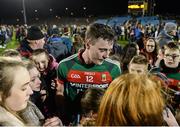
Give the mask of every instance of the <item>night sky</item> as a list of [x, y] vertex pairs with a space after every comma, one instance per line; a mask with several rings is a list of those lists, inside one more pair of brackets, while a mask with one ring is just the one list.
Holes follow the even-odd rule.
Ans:
[[[122, 15], [127, 14], [127, 10], [128, 0], [25, 0], [27, 17], [30, 18], [38, 17], [39, 18], [46, 18], [55, 16], [64, 17], [62, 16], [82, 17], [92, 15], [92, 16], [113, 15]], [[0, 19], [2, 20], [20, 18], [20, 20], [23, 16], [22, 11], [22, 0], [0, 0]], [[155, 14], [167, 14], [167, 13], [180, 15], [180, 11], [178, 10], [178, 6], [177, 1], [171, 0], [173, 2], [171, 2], [167, 0], [155, 0], [156, 2]], [[67, 10], [65, 9], [68, 8]], [[34, 11], [37, 10], [36, 12]]]

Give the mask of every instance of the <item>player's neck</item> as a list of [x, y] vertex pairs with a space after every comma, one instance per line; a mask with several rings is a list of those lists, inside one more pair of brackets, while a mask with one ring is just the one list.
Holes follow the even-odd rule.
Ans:
[[94, 63], [90, 60], [89, 55], [87, 49], [82, 53], [82, 57], [85, 63], [87, 64], [91, 64]]

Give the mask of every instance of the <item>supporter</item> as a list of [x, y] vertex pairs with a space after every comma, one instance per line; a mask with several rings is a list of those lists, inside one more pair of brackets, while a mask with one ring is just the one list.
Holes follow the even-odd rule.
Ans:
[[139, 46], [139, 47], [140, 52], [143, 48], [144, 50], [145, 45], [144, 47], [144, 41], [146, 41], [147, 37], [145, 34], [142, 34], [142, 37], [139, 39], [135, 41], [138, 46]]
[[[29, 73], [26, 68], [24, 64], [20, 61], [15, 60], [11, 58], [0, 57], [0, 72], [1, 70], [0, 79], [0, 125], [7, 126], [17, 126], [34, 125], [40, 122], [39, 119], [34, 119], [37, 118], [37, 117], [35, 113], [39, 112], [38, 114], [41, 114], [38, 110], [36, 106], [33, 103], [29, 102], [30, 95], [33, 94], [33, 93], [29, 85], [30, 81], [30, 78]], [[60, 120], [57, 118], [52, 117], [54, 118], [48, 119], [47, 118], [44, 122], [39, 125], [50, 126], [60, 125]], [[30, 119], [28, 120], [32, 122], [31, 123], [27, 123], [26, 119]], [[25, 115], [22, 114], [25, 113]], [[17, 75], [20, 74], [22, 75]], [[22, 77], [23, 74], [23, 79]]]
[[135, 36], [135, 40], [140, 40], [138, 39], [142, 38], [143, 34], [142, 29], [142, 24], [137, 22], [136, 26], [134, 30]]
[[72, 44], [73, 46], [72, 41], [72, 39], [70, 34], [71, 30], [70, 32], [70, 27], [64, 27], [63, 36], [62, 34], [61, 38], [66, 45], [68, 49], [68, 50], [71, 54], [72, 48]]
[[[171, 104], [172, 102], [169, 101], [169, 96], [172, 96], [167, 90], [166, 86], [168, 85], [167, 82], [168, 84], [167, 78], [166, 76], [160, 73], [154, 72], [151, 69], [149, 72], [152, 73], [155, 77], [154, 81], [155, 80], [160, 80], [162, 83], [162, 89], [164, 97], [164, 100], [166, 100], [166, 108], [164, 109], [168, 110], [163, 112], [167, 112], [169, 112], [166, 114], [173, 114], [171, 116], [167, 115], [168, 117], [167, 119], [166, 115], [164, 115], [165, 118], [164, 119], [166, 120], [167, 124], [175, 125], [176, 123], [176, 119], [175, 121], [174, 115], [178, 115], [179, 111], [175, 111], [178, 113], [175, 114], [174, 110], [172, 108]], [[149, 74], [148, 72], [148, 62], [144, 55], [137, 55], [139, 56], [134, 56], [131, 61], [129, 65], [129, 73]], [[173, 103], [176, 104], [178, 108], [179, 106], [178, 107], [179, 100], [177, 99], [174, 98], [176, 97], [171, 97], [171, 101], [173, 100]], [[177, 96], [176, 98], [180, 97], [179, 96], [179, 93], [174, 93], [178, 95]], [[171, 112], [169, 109], [169, 107], [172, 111], [172, 113]], [[172, 122], [169, 121], [174, 121]], [[167, 113], [163, 113], [165, 114]]]
[[[0, 61], [0, 72], [1, 70], [0, 77], [0, 121], [0, 125], [7, 126], [22, 126], [25, 124], [24, 123], [23, 119], [18, 116], [17, 112], [22, 110], [26, 108], [27, 106], [30, 95], [33, 93], [29, 85], [30, 79], [29, 74], [27, 70], [21, 62], [14, 61], [10, 58], [2, 58], [1, 56]], [[22, 78], [22, 74], [25, 77], [23, 78]], [[17, 75], [17, 74], [21, 74], [21, 75]]]
[[35, 65], [36, 64], [34, 64], [31, 62], [27, 61], [26, 64], [27, 70], [29, 71], [30, 77], [30, 86], [33, 91], [33, 93], [30, 97], [30, 100], [40, 109], [43, 114], [48, 113], [47, 108], [45, 110], [45, 107], [47, 107], [45, 102], [46, 96], [47, 95], [46, 91], [43, 87], [41, 83], [42, 83], [40, 79], [40, 74]]
[[31, 81], [30, 84], [31, 89], [35, 92], [36, 90], [37, 92], [41, 90], [41, 87], [40, 74], [35, 65], [35, 64], [29, 61], [26, 61], [26, 65], [27, 69], [29, 72]]
[[137, 44], [133, 43], [130, 43], [126, 45], [125, 46], [123, 49], [121, 56], [120, 63], [121, 61], [122, 72], [125, 73], [128, 71], [128, 65], [131, 60], [133, 57], [133, 56], [138, 55], [140, 51], [139, 52], [139, 48]]
[[[29, 72], [30, 76], [30, 86], [33, 91], [33, 93], [30, 98], [30, 99], [41, 111], [44, 115], [43, 117], [45, 116], [46, 119], [52, 117], [50, 118], [57, 119], [59, 118], [55, 116], [55, 115], [50, 112], [48, 101], [46, 100], [48, 95], [46, 91], [43, 87], [41, 83], [40, 76], [40, 74], [35, 65], [31, 62], [27, 61], [26, 64], [26, 66]], [[26, 116], [26, 121], [31, 123], [30, 125], [32, 125], [32, 124], [31, 119], [28, 118], [29, 114], [28, 113], [24, 113], [22, 114]], [[42, 121], [42, 116], [36, 109], [37, 116], [41, 118]], [[35, 115], [32, 119], [38, 119]], [[33, 125], [39, 125], [34, 123], [36, 122], [33, 122]]]
[[78, 53], [78, 51], [84, 47], [84, 43], [83, 38], [79, 35], [81, 34], [75, 34], [73, 38], [75, 39], [73, 39], [74, 41], [73, 40], [72, 54]]
[[5, 43], [7, 38], [5, 37], [7, 36], [6, 27], [4, 26], [0, 26], [0, 48], [6, 48], [6, 44]]
[[53, 29], [52, 30], [52, 35], [48, 38], [47, 42], [49, 45], [49, 51], [51, 54], [52, 55], [55, 57], [58, 62], [67, 57], [71, 54], [72, 42], [70, 41], [68, 40], [70, 39], [64, 38], [60, 35], [60, 32], [57, 27]]
[[161, 61], [164, 57], [164, 45], [163, 48], [162, 48], [158, 50], [157, 59], [155, 63], [155, 67], [159, 67], [159, 65]]
[[128, 66], [129, 73], [136, 73], [143, 74], [147, 74], [148, 70], [148, 61], [146, 57], [142, 55], [137, 55], [133, 57]]
[[175, 23], [169, 22], [165, 24], [164, 28], [159, 34], [157, 38], [157, 42], [161, 49], [164, 45], [165, 45], [169, 43], [170, 42], [174, 41], [174, 36], [176, 36], [177, 29], [177, 25]]
[[143, 45], [145, 45], [144, 49], [140, 52], [143, 54], [144, 54], [149, 62], [150, 66], [153, 67], [154, 66], [157, 59], [158, 49], [158, 47], [154, 39], [153, 38], [149, 38], [144, 42], [145, 44]]
[[24, 25], [18, 26], [17, 24], [16, 29], [16, 34], [15, 37], [16, 35], [16, 40], [20, 42], [27, 36], [27, 25], [26, 24]]
[[110, 54], [110, 56], [113, 55], [117, 54], [115, 55], [121, 55], [122, 53], [122, 46], [119, 44], [117, 36], [116, 36], [114, 40], [113, 48]]
[[33, 50], [38, 49], [42, 49], [44, 46], [45, 42], [44, 40], [44, 36], [40, 29], [36, 26], [32, 26], [28, 29], [27, 36], [22, 42], [20, 45], [21, 46], [17, 49], [20, 53], [22, 57], [29, 58], [31, 55], [33, 51]]
[[38, 70], [42, 73], [47, 74], [48, 72], [48, 71], [52, 70], [51, 71], [56, 69], [58, 65], [58, 64], [54, 58], [54, 57], [49, 54], [48, 53], [45, 49], [38, 49], [34, 50], [31, 56], [31, 60], [36, 64]]
[[170, 87], [172, 87], [176, 90], [179, 90], [178, 85], [178, 84], [180, 80], [180, 63], [179, 65], [180, 59], [180, 50], [178, 46], [173, 42], [170, 42], [169, 44], [165, 46], [163, 53], [164, 57], [163, 58], [160, 62], [159, 67], [160, 72], [165, 74], [169, 79], [170, 83]]
[[169, 106], [174, 115], [177, 115], [179, 112], [179, 106], [180, 102], [176, 99], [175, 100], [175, 96], [177, 93], [177, 97], [176, 98], [180, 96], [179, 92], [180, 90], [179, 86], [180, 76], [180, 63], [179, 65], [180, 59], [180, 52], [179, 47], [173, 42], [168, 43], [170, 44], [165, 45], [165, 47], [163, 53], [163, 59], [160, 61], [159, 68], [156, 69], [156, 71], [161, 73], [165, 75], [167, 78], [167, 85], [166, 92], [167, 90], [169, 97], [168, 95], [167, 99], [166, 99]]
[[96, 126], [141, 126], [150, 125], [148, 126], [154, 125], [152, 126], [159, 125], [163, 125], [163, 112], [164, 104], [163, 99], [161, 95], [160, 82], [156, 82], [145, 74], [126, 74], [119, 77], [112, 81], [112, 82], [102, 98], [98, 113]]
[[118, 35], [120, 35], [120, 39], [123, 40], [125, 39], [125, 28], [122, 24], [121, 26], [118, 26], [117, 29]]
[[[167, 101], [166, 105], [166, 109], [165, 107], [163, 115], [165, 122], [166, 120], [166, 124], [171, 125], [175, 125], [177, 124], [173, 114], [172, 113], [169, 109], [168, 106], [169, 108], [169, 103], [167, 99], [166, 97], [168, 93], [167, 94], [167, 89], [163, 87], [167, 86], [166, 85], [167, 81], [166, 82], [166, 77], [163, 75], [159, 73], [156, 73], [149, 71], [152, 75], [153, 74], [155, 82], [157, 79], [157, 81], [161, 81], [163, 94], [164, 96], [163, 95], [164, 100], [166, 100]], [[134, 56], [131, 61], [129, 65], [129, 73], [134, 73], [145, 74], [149, 74], [148, 71], [148, 62], [144, 55], [137, 55], [139, 56]], [[170, 114], [172, 115], [167, 115]]]
[[90, 89], [87, 89], [85, 93], [83, 95], [81, 101], [82, 113], [82, 117], [80, 123], [80, 125], [87, 126], [95, 126], [95, 122], [96, 120], [97, 114], [101, 100], [101, 98], [102, 98], [105, 91], [103, 90], [105, 89], [88, 88]]
[[31, 126], [39, 126], [44, 124], [45, 119], [43, 115], [36, 105], [30, 101], [29, 101], [26, 108], [18, 112], [18, 114], [23, 120], [26, 125]]
[[[56, 71], [58, 64], [54, 58], [52, 57], [54, 56], [49, 55], [47, 51], [43, 49], [35, 49], [32, 54], [31, 59], [35, 64], [37, 68], [41, 75], [40, 78], [42, 82], [43, 86], [46, 91], [48, 95], [46, 101], [47, 104], [49, 109], [49, 115], [53, 115], [54, 114], [56, 109], [55, 102], [55, 88], [57, 80], [55, 79], [57, 78]], [[48, 113], [44, 113], [47, 114], [44, 116], [48, 116]]]
[[112, 29], [109, 26], [101, 24], [94, 23], [89, 26], [86, 32], [85, 43], [85, 49], [80, 51], [79, 53], [69, 57], [61, 61], [58, 68], [58, 72], [57, 70], [59, 81], [58, 79], [60, 85], [58, 85], [57, 90], [57, 94], [62, 94], [63, 89], [65, 89], [64, 91], [64, 95], [66, 103], [67, 124], [67, 126], [69, 122], [74, 122], [74, 120], [76, 125], [77, 123], [77, 117], [76, 117], [79, 111], [80, 105], [79, 107], [80, 103], [81, 96], [87, 88], [102, 88], [106, 89], [112, 80], [119, 76], [121, 72], [120, 67], [112, 62], [110, 59], [105, 59], [109, 57], [109, 54], [112, 49], [113, 45], [114, 33]]

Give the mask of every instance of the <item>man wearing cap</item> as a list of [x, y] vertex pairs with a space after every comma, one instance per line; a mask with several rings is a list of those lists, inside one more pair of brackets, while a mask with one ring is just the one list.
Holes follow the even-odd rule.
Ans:
[[156, 40], [159, 45], [160, 48], [162, 48], [162, 47], [170, 42], [174, 41], [174, 37], [176, 36], [177, 29], [177, 25], [176, 24], [172, 22], [169, 22], [165, 24], [164, 28], [159, 34]]
[[33, 50], [37, 49], [41, 49], [43, 48], [45, 43], [44, 36], [40, 29], [36, 26], [32, 26], [28, 29], [27, 36], [21, 43], [19, 48], [17, 49], [20, 53], [22, 57], [29, 58], [30, 55], [31, 57], [31, 53], [33, 52]]

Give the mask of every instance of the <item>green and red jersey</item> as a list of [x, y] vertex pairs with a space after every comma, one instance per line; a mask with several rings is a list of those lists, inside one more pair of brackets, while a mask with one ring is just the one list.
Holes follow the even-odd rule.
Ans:
[[180, 86], [179, 88], [180, 80], [180, 65], [179, 63], [178, 67], [174, 68], [169, 68], [165, 66], [164, 61], [165, 60], [161, 60], [160, 65], [160, 72], [164, 74], [168, 79], [168, 86], [171, 88], [175, 90], [180, 91]]
[[72, 101], [74, 100], [76, 96], [80, 91], [83, 92], [87, 89], [90, 88], [100, 88], [107, 89], [112, 80], [119, 76], [121, 74], [121, 70], [119, 65], [115, 64], [112, 60], [108, 59], [105, 59], [101, 65], [90, 64], [92, 65], [85, 64], [82, 58], [82, 53], [78, 53], [80, 54], [75, 54], [61, 61], [60, 63], [57, 71], [59, 82], [64, 84], [64, 94]]

